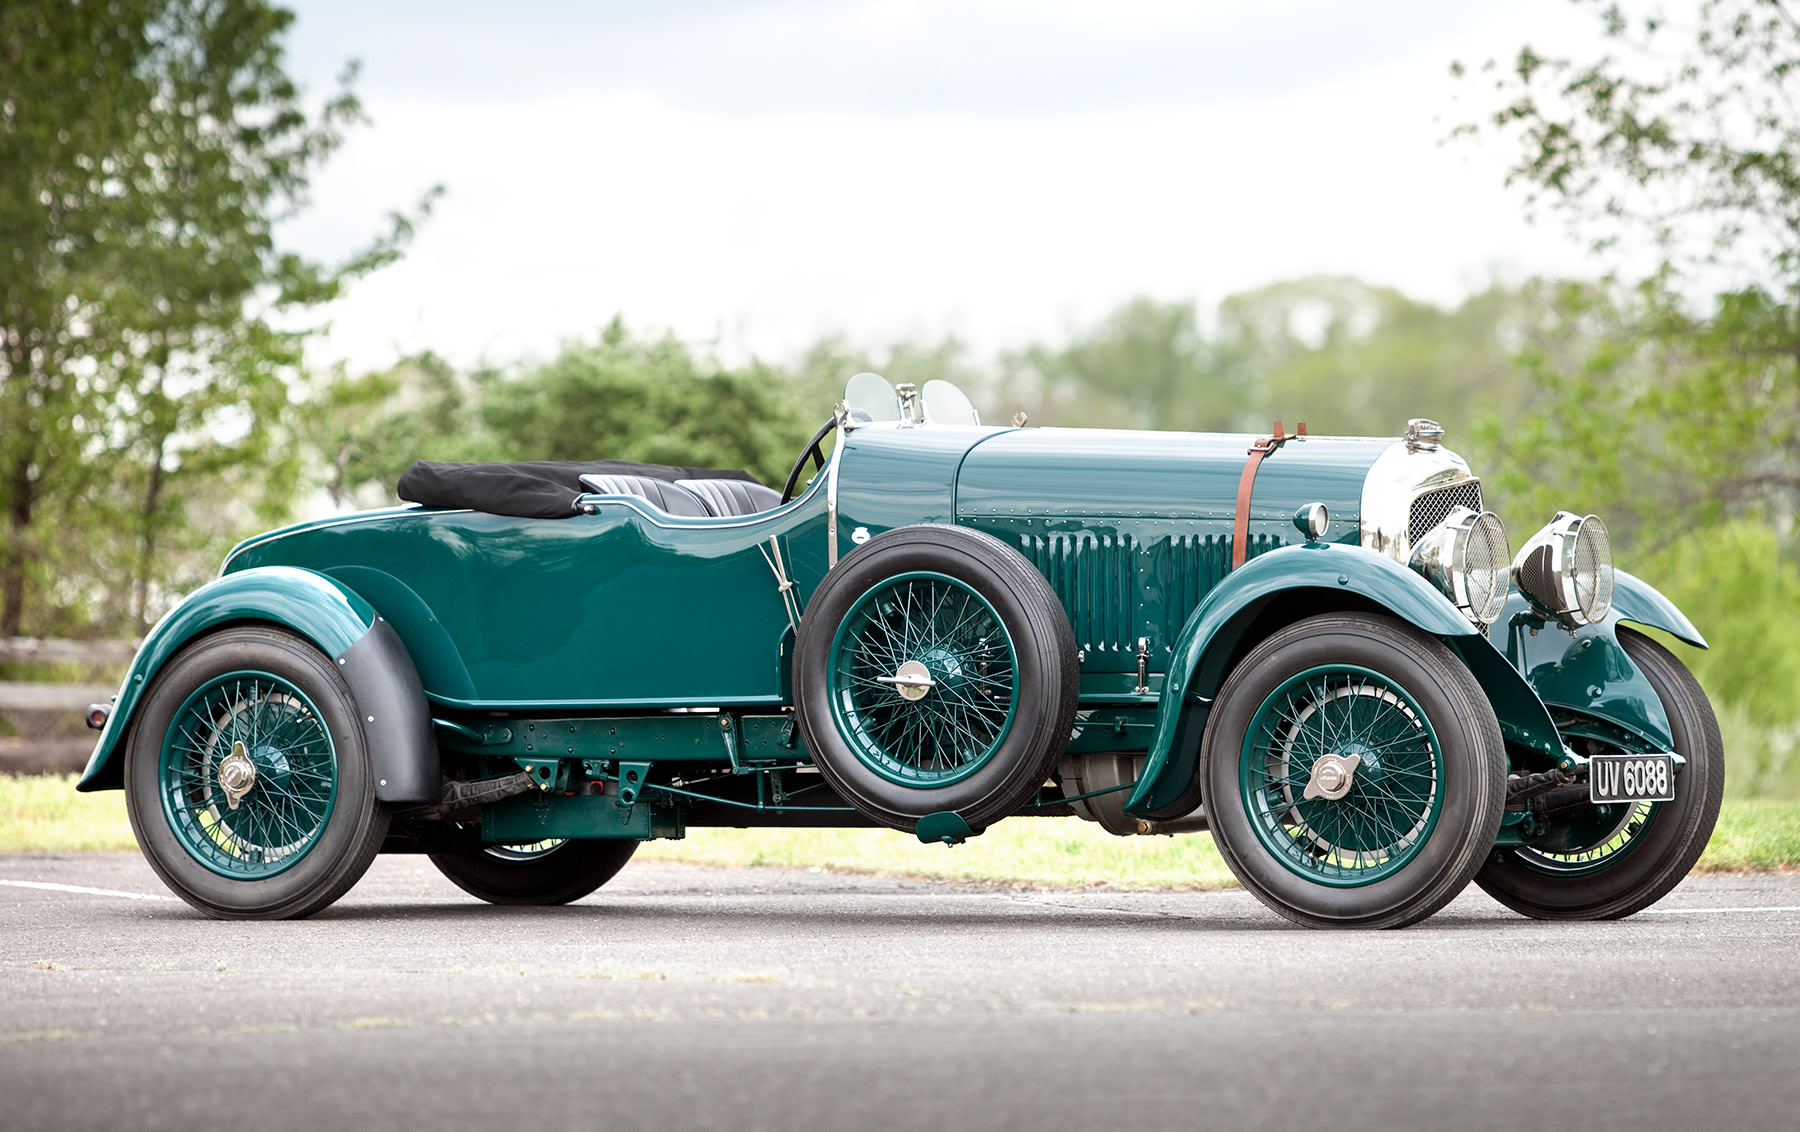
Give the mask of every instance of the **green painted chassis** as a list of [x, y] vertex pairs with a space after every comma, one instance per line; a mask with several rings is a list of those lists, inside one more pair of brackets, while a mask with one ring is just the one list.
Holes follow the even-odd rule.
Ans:
[[[228, 558], [221, 577], [180, 603], [149, 635], [130, 669], [78, 789], [119, 788], [124, 744], [140, 694], [184, 644], [228, 624], [271, 623], [301, 634], [338, 662], [369, 722], [378, 798], [396, 806], [436, 802], [443, 772], [476, 779], [528, 771], [540, 789], [482, 807], [479, 831], [437, 823], [426, 833], [402, 824], [388, 848], [443, 849], [445, 841], [680, 837], [686, 825], [868, 825], [818, 777], [792, 723], [792, 622], [776, 588], [776, 564], [795, 581], [801, 607], [830, 567], [833, 541], [847, 549], [869, 533], [916, 523], [965, 523], [1017, 545], [1057, 584], [1082, 642], [1080, 728], [1069, 753], [1142, 752], [1148, 757], [1124, 810], [1149, 821], [1178, 816], [1198, 804], [1196, 762], [1209, 708], [1235, 661], [1265, 636], [1307, 615], [1356, 610], [1392, 614], [1445, 641], [1470, 668], [1494, 705], [1515, 771], [1555, 766], [1568, 736], [1601, 736], [1625, 750], [1670, 750], [1669, 723], [1653, 690], [1617, 643], [1619, 623], [1643, 624], [1704, 647], [1692, 624], [1651, 586], [1621, 572], [1613, 615], [1573, 634], [1533, 618], [1518, 595], [1484, 636], [1420, 575], [1357, 545], [1357, 486], [1376, 450], [1367, 443], [1317, 444], [1292, 458], [1272, 457], [1259, 477], [1246, 564], [1230, 570], [1230, 514], [1200, 501], [1230, 499], [1244, 438], [1065, 430], [873, 429], [850, 432], [806, 493], [780, 509], [744, 518], [674, 519], [629, 498], [586, 497], [594, 513], [553, 521], [405, 507], [286, 528], [245, 542]], [[1314, 499], [1349, 517], [1338, 542], [1297, 542], [1290, 516]], [[1049, 787], [1020, 814], [1068, 814], [1068, 800]], [[1527, 843], [1534, 832], [1527, 817], [1510, 815], [1499, 843]], [[1141, 686], [1132, 641], [1152, 641]], [[1131, 580], [1123, 608], [1114, 599], [1120, 562]]]

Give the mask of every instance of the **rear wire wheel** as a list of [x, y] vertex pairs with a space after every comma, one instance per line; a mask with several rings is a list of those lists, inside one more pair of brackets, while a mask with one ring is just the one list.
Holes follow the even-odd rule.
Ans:
[[1553, 818], [1549, 836], [1530, 846], [1496, 848], [1475, 880], [1492, 897], [1521, 914], [1540, 919], [1609, 919], [1626, 917], [1653, 904], [1681, 881], [1699, 858], [1711, 836], [1722, 801], [1725, 774], [1723, 742], [1707, 696], [1687, 668], [1666, 649], [1643, 634], [1621, 626], [1616, 632], [1621, 647], [1653, 686], [1669, 720], [1674, 749], [1687, 760], [1677, 775], [1675, 801], [1599, 806], [1588, 804]]
[[489, 903], [500, 905], [554, 905], [570, 903], [592, 893], [614, 877], [633, 855], [640, 842], [628, 839], [581, 839], [538, 842], [527, 845], [492, 845], [476, 851], [430, 854], [430, 860], [446, 878], [466, 892]]
[[338, 899], [360, 878], [381, 846], [389, 824], [389, 811], [377, 801], [357, 705], [336, 666], [305, 639], [274, 627], [242, 626], [206, 635], [180, 652], [156, 675], [134, 719], [126, 754], [125, 780], [128, 815], [147, 861], [176, 894], [206, 914], [221, 918], [297, 918], [313, 914]]
[[1505, 751], [1493, 709], [1465, 665], [1441, 642], [1387, 616], [1360, 614], [1315, 616], [1278, 631], [1251, 651], [1224, 683], [1202, 741], [1202, 766], [1211, 830], [1226, 863], [1247, 889], [1282, 916], [1313, 927], [1401, 927], [1424, 919], [1455, 898], [1478, 869], [1499, 828], [1504, 802]]

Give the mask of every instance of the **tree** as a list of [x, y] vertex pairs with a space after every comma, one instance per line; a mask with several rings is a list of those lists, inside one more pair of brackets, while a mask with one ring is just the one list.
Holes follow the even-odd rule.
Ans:
[[1737, 515], [1767, 515], [1784, 522], [1800, 507], [1800, 104], [1800, 24], [1784, 0], [1706, 0], [1691, 23], [1628, 14], [1620, 5], [1577, 0], [1592, 7], [1616, 52], [1585, 63], [1523, 47], [1509, 65], [1486, 64], [1499, 100], [1483, 121], [1460, 127], [1461, 134], [1488, 131], [1517, 146], [1508, 181], [1525, 186], [1532, 207], [1549, 207], [1610, 254], [1647, 249], [1656, 263], [1643, 282], [1629, 287], [1614, 277], [1600, 294], [1575, 299], [1567, 313], [1610, 325], [1594, 352], [1571, 367], [1534, 364], [1528, 442], [1512, 444], [1518, 475], [1543, 477], [1542, 456], [1584, 447], [1583, 420], [1605, 411], [1609, 438], [1635, 454], [1634, 466], [1606, 471], [1607, 460], [1563, 467], [1596, 497], [1613, 495], [1629, 477], [1637, 491], [1656, 485], [1657, 527], [1665, 539]]
[[1398, 435], [1411, 417], [1431, 417], [1457, 429], [1476, 407], [1506, 404], [1511, 348], [1543, 315], [1545, 303], [1538, 289], [1495, 286], [1448, 309], [1348, 277], [1313, 277], [1269, 286], [1229, 297], [1221, 304], [1212, 365], [1217, 375], [1214, 385], [1243, 390], [1242, 427], [1265, 431], [1274, 418], [1291, 428], [1304, 419], [1312, 432], [1346, 435]]
[[803, 405], [795, 380], [784, 371], [756, 362], [733, 370], [670, 335], [640, 338], [616, 317], [593, 343], [567, 342], [553, 359], [510, 373], [488, 368], [465, 377], [431, 354], [407, 360], [386, 373], [354, 378], [341, 374], [309, 400], [307, 437], [335, 503], [391, 501], [398, 477], [413, 460], [621, 460], [750, 470], [767, 483], [780, 485], [801, 446], [826, 413]]
[[[1618, 2], [1572, 0], [1593, 9], [1609, 42], [1621, 50], [1584, 63], [1522, 46], [1508, 67], [1490, 59], [1482, 68], [1501, 97], [1485, 124], [1518, 146], [1507, 179], [1528, 188], [1528, 202], [1559, 212], [1603, 250], [1649, 237], [1671, 268], [1718, 264], [1747, 271], [1747, 283], [1793, 297], [1800, 284], [1800, 113], [1793, 100], [1800, 81], [1800, 25], [1786, 0], [1704, 0], [1691, 23], [1672, 21], [1657, 11], [1633, 17]], [[1484, 124], [1470, 122], [1456, 132], [1478, 134]]]
[[292, 329], [294, 312], [335, 297], [347, 281], [394, 259], [411, 226], [396, 215], [392, 232], [343, 264], [327, 267], [276, 248], [273, 226], [303, 203], [309, 177], [361, 111], [346, 87], [312, 115], [283, 68], [282, 41], [293, 15], [259, 0], [12, 0], [0, 9], [0, 245], [12, 254], [0, 267], [0, 499], [7, 517], [0, 544], [0, 635], [61, 626], [92, 615], [122, 620], [142, 632], [184, 541], [219, 537], [190, 522], [185, 503], [235, 477], [232, 498], [265, 516], [276, 513], [295, 483], [296, 467], [278, 442], [306, 331]]
[[1037, 345], [1002, 358], [997, 401], [1028, 407], [1033, 421], [1095, 426], [1261, 432], [1278, 419], [1291, 429], [1304, 420], [1314, 433], [1397, 435], [1411, 416], [1438, 416], [1454, 424], [1481, 406], [1511, 406], [1515, 399], [1508, 389], [1512, 349], [1545, 314], [1549, 305], [1543, 289], [1495, 286], [1449, 310], [1409, 298], [1396, 291], [1345, 277], [1310, 277], [1227, 296], [1206, 328], [1192, 303], [1135, 298], [1061, 346]]
[[482, 379], [459, 373], [444, 359], [429, 352], [403, 359], [388, 370], [354, 377], [340, 370], [311, 390], [299, 415], [298, 435], [303, 447], [314, 456], [310, 470], [337, 508], [392, 505], [398, 476], [415, 460], [486, 460], [503, 458], [478, 417]]
[[810, 431], [811, 415], [801, 413], [786, 375], [756, 362], [736, 371], [699, 356], [672, 334], [649, 340], [634, 337], [616, 317], [594, 344], [567, 343], [553, 360], [512, 380], [489, 378], [481, 402], [480, 417], [509, 458], [563, 460], [619, 459], [679, 465], [747, 469], [767, 482], [780, 482]]
[[1225, 429], [1238, 424], [1246, 391], [1237, 383], [1216, 373], [1192, 302], [1164, 302], [1141, 296], [1125, 302], [1098, 324], [1059, 348], [1034, 346], [1010, 358], [1004, 388], [1011, 399], [1034, 405], [1033, 418], [1043, 423], [1167, 429]]

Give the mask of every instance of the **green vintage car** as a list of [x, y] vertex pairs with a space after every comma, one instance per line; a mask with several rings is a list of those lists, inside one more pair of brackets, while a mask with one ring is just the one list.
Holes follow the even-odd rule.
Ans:
[[1624, 917], [1657, 901], [1690, 869], [1710, 836], [1723, 790], [1722, 746], [1712, 709], [1691, 674], [1639, 625], [1704, 648], [1695, 626], [1654, 588], [1614, 568], [1603, 524], [1561, 512], [1513, 554], [1476, 477], [1429, 420], [1412, 420], [1400, 439], [1199, 434], [984, 426], [962, 393], [939, 381], [918, 390], [858, 374], [779, 492], [739, 472], [616, 463], [415, 465], [400, 486], [411, 505], [303, 523], [248, 540], [149, 634], [113, 702], [89, 713], [102, 733], [78, 789], [123, 789], [143, 853], [176, 894], [213, 917], [302, 917], [349, 890], [378, 852], [421, 852], [469, 894], [499, 904], [567, 903], [606, 883], [646, 838], [680, 838], [689, 826], [882, 826], [955, 845], [1005, 818], [1074, 816], [1126, 837], [1209, 831], [1242, 884], [1279, 914], [1311, 927], [1404, 926], [1432, 915], [1473, 880], [1507, 906], [1540, 919]]

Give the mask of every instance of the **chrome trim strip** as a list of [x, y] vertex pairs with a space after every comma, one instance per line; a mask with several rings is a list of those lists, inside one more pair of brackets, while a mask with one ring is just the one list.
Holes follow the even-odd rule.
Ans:
[[838, 413], [837, 443], [826, 474], [827, 510], [827, 545], [828, 569], [835, 566], [839, 559], [838, 510], [837, 502], [838, 474], [842, 454], [845, 448], [846, 432], [843, 413]]

